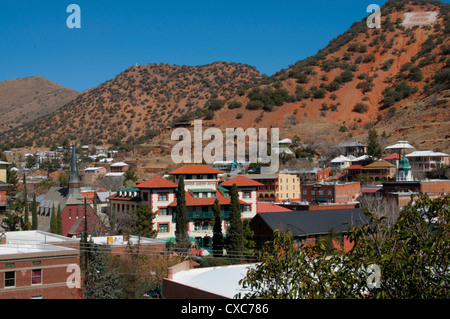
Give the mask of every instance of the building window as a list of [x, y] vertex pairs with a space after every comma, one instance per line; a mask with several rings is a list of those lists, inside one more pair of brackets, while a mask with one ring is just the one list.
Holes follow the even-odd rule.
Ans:
[[148, 193], [146, 192], [141, 193], [143, 194], [143, 200], [146, 202], [148, 202]]
[[251, 205], [244, 205], [244, 212], [247, 212], [251, 211]]
[[202, 206], [202, 212], [207, 213], [208, 211], [208, 206]]
[[168, 224], [159, 224], [158, 227], [159, 232], [162, 233], [167, 233], [169, 228], [168, 229]]
[[303, 195], [308, 195], [308, 191], [309, 190], [305, 189], [304, 188]]
[[168, 199], [168, 195], [166, 194], [158, 194], [158, 198], [159, 196], [158, 200], [161, 201], [167, 201]]
[[168, 214], [167, 212], [167, 208], [159, 208], [159, 215], [164, 216]]
[[251, 192], [249, 191], [245, 191], [244, 194], [244, 198], [251, 198]]
[[330, 188], [328, 191], [328, 195], [332, 196], [330, 195], [332, 195], [332, 190]]
[[196, 231], [201, 230], [202, 224], [201, 222], [195, 222], [194, 225], [194, 230]]
[[31, 284], [42, 284], [42, 269], [33, 269], [32, 271], [31, 280]]
[[15, 271], [8, 271], [10, 272], [5, 272], [5, 287], [15, 287]]

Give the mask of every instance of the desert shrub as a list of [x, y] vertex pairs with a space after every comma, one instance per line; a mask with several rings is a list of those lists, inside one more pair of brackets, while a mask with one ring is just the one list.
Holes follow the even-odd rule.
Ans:
[[354, 107], [352, 111], [354, 112], [361, 113], [366, 113], [368, 110], [368, 106], [366, 104], [362, 103], [357, 103]]
[[242, 102], [235, 100], [231, 102], [230, 102], [228, 106], [229, 110], [230, 109], [240, 108], [242, 106]]

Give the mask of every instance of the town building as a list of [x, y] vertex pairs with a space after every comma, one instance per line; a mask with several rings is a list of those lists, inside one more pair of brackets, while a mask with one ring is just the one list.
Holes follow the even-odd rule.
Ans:
[[353, 246], [347, 237], [347, 232], [350, 225], [357, 226], [368, 221], [368, 218], [361, 209], [328, 209], [330, 210], [306, 211], [282, 212], [276, 212], [259, 214], [254, 217], [250, 223], [250, 227], [254, 233], [253, 239], [256, 245], [256, 249], [261, 249], [267, 241], [272, 241], [276, 230], [290, 231], [294, 237], [298, 248], [300, 248], [304, 245], [313, 245], [323, 236], [328, 235], [332, 229], [341, 234], [341, 241], [334, 243], [337, 249], [341, 243], [346, 251]]
[[106, 229], [104, 224], [100, 217], [95, 213], [91, 206], [85, 200], [81, 192], [81, 183], [74, 143], [72, 149], [71, 161], [69, 169], [69, 178], [68, 187], [51, 187], [50, 189], [38, 206], [38, 229], [44, 231], [50, 231], [50, 225], [52, 212], [57, 213], [59, 209], [61, 210], [63, 234], [65, 236], [80, 236], [84, 230], [85, 218], [87, 218], [86, 224], [88, 233], [99, 235], [103, 234]]
[[299, 200], [301, 196], [300, 195], [300, 178], [297, 174], [285, 173], [281, 173], [275, 174], [251, 174], [241, 175], [258, 182], [261, 184], [258, 189], [258, 201], [270, 201], [274, 202], [291, 200], [292, 201]]
[[394, 179], [396, 178], [397, 169], [396, 169], [395, 165], [383, 160], [379, 160], [372, 163], [364, 167], [361, 172], [361, 176], [366, 177], [368, 181], [374, 181], [372, 182]]
[[356, 201], [361, 191], [361, 187], [360, 182], [320, 182], [322, 183], [306, 184], [302, 184], [302, 201], [307, 202], [330, 203], [346, 204], [352, 202]]
[[338, 148], [343, 148], [345, 156], [350, 156], [358, 157], [363, 155], [367, 153], [367, 145], [363, 144], [359, 142], [344, 142], [337, 145]]
[[166, 242], [158, 239], [150, 238], [124, 234], [125, 235], [107, 236], [91, 237], [93, 243], [99, 246], [101, 251], [109, 254], [112, 256], [120, 256], [126, 254], [128, 254], [132, 251], [138, 252], [141, 254], [151, 254], [164, 253], [166, 250]]
[[81, 290], [74, 285], [70, 286], [67, 284], [68, 278], [79, 266], [79, 250], [72, 248], [48, 244], [35, 243], [31, 244], [12, 244], [8, 243], [7, 234], [2, 234], [0, 246], [0, 298], [5, 299], [81, 299]]
[[10, 165], [12, 165], [12, 163], [10, 162], [0, 161], [0, 182], [7, 183], [7, 170]]
[[210, 250], [212, 242], [212, 232], [213, 206], [216, 199], [219, 203], [223, 222], [222, 229], [224, 235], [229, 224], [230, 208], [230, 194], [231, 188], [235, 183], [238, 190], [242, 219], [251, 219], [257, 212], [258, 190], [263, 184], [241, 175], [223, 181], [219, 176], [224, 173], [206, 165], [184, 165], [168, 173], [171, 180], [158, 176], [145, 181], [137, 181], [133, 187], [121, 190], [108, 198], [111, 204], [112, 214], [118, 215], [128, 213], [132, 210], [136, 209], [144, 202], [148, 204], [156, 216], [153, 222], [158, 233], [157, 238], [168, 242], [175, 242], [175, 215], [177, 203], [176, 198], [176, 189], [182, 176], [184, 180], [188, 222], [188, 233], [192, 241], [196, 242], [203, 249]]
[[[184, 261], [167, 269], [167, 277], [163, 279], [163, 299], [233, 299], [240, 293], [245, 292], [239, 282], [240, 280], [245, 278], [248, 270], [255, 268], [257, 264], [243, 264], [215, 267], [211, 267], [193, 268], [192, 263], [188, 261]], [[231, 307], [229, 307], [228, 311], [231, 311]]]
[[439, 168], [450, 165], [450, 155], [442, 152], [436, 152], [429, 150], [423, 151], [415, 151], [405, 155], [408, 160], [409, 160], [412, 170], [427, 172]]

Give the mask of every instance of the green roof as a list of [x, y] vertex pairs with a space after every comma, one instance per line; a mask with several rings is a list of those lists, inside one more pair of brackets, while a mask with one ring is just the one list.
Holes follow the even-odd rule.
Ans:
[[193, 192], [216, 192], [216, 190], [214, 189], [189, 189]]
[[130, 188], [122, 189], [118, 192], [139, 192], [140, 190], [140, 189], [132, 187], [128, 187]]

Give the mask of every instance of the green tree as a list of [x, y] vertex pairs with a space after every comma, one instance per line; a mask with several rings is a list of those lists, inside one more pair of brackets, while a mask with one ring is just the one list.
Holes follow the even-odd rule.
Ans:
[[374, 129], [370, 129], [368, 133], [368, 140], [367, 153], [371, 158], [373, 160], [376, 158], [380, 158], [382, 154], [382, 152], [381, 147], [378, 141], [378, 135], [376, 130]]
[[240, 260], [242, 259], [245, 247], [244, 248], [243, 228], [239, 198], [238, 190], [236, 184], [233, 184], [230, 194], [230, 224], [229, 228], [227, 232], [227, 242], [228, 240], [227, 249], [227, 255], [229, 255]]
[[53, 204], [51, 213], [50, 226], [50, 232], [54, 234], [56, 234], [58, 233], [58, 229], [57, 218], [54, 204]]
[[176, 190], [176, 198], [177, 202], [175, 219], [176, 221], [176, 228], [175, 232], [177, 245], [177, 248], [186, 249], [190, 247], [190, 242], [188, 233], [187, 228], [188, 221], [187, 214], [187, 209], [185, 195], [184, 177], [182, 175], [179, 180], [178, 186]]
[[17, 230], [17, 226], [20, 225], [21, 221], [21, 219], [17, 212], [11, 211], [7, 211], [4, 213], [4, 217], [2, 220], [2, 226], [5, 230], [10, 231], [15, 231]]
[[222, 229], [222, 222], [220, 205], [218, 199], [215, 199], [213, 209], [214, 216], [213, 219], [213, 231], [212, 246], [213, 256], [216, 257], [222, 257], [223, 255], [224, 241]]
[[29, 212], [28, 197], [26, 181], [26, 177], [24, 173], [23, 178], [23, 202], [24, 208], [23, 225], [22, 230], [30, 230], [31, 228], [31, 224], [29, 221]]
[[154, 238], [157, 234], [157, 230], [153, 230], [153, 221], [157, 213], [152, 212], [150, 206], [144, 201], [137, 209], [133, 211], [136, 219], [136, 226], [133, 232], [134, 235], [139, 236], [150, 238]]
[[60, 205], [58, 203], [57, 217], [56, 215], [57, 225], [57, 234], [62, 235], [63, 235], [62, 215], [62, 213]]
[[120, 287], [120, 283], [119, 268], [109, 269], [109, 256], [96, 245], [91, 242], [89, 244], [88, 263], [87, 272], [85, 278], [85, 284], [83, 294], [86, 299], [119, 299], [122, 295], [122, 290]]
[[130, 187], [135, 184], [135, 183], [138, 179], [138, 177], [137, 175], [133, 170], [129, 169], [124, 173], [123, 178], [124, 176], [124, 186], [129, 187]]
[[423, 193], [416, 198], [411, 197], [411, 202], [400, 211], [398, 219], [392, 224], [386, 222], [386, 217], [378, 217], [368, 212], [369, 221], [358, 226], [350, 225], [348, 231], [353, 247], [348, 250], [338, 250], [328, 254], [323, 243], [313, 246], [305, 246], [299, 250], [291, 233], [276, 230], [273, 241], [267, 243], [259, 257], [264, 261], [248, 271], [247, 276], [240, 281], [244, 291], [236, 297], [251, 298], [353, 298], [434, 299], [439, 298], [448, 299], [450, 295], [450, 279], [448, 275], [450, 244], [449, 236], [450, 226], [450, 216], [449, 212], [450, 196], [443, 196], [433, 200]]
[[31, 207], [32, 220], [31, 227], [32, 230], [37, 230], [38, 228], [38, 224], [37, 209], [37, 205], [36, 196], [34, 193], [33, 197], [33, 201]]

